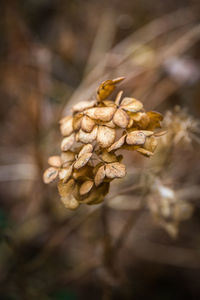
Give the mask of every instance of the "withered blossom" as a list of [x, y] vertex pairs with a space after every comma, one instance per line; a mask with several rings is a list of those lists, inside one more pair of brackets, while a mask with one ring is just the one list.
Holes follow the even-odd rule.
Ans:
[[60, 120], [60, 130], [63, 137], [61, 144], [61, 156], [51, 156], [48, 161], [50, 166], [44, 173], [44, 183], [50, 183], [59, 177], [58, 186], [58, 190], [62, 201], [67, 208], [72, 209], [76, 209], [81, 204], [96, 204], [102, 202], [109, 190], [110, 183], [113, 179], [122, 178], [126, 175], [126, 166], [121, 162], [123, 155], [116, 155], [115, 151], [122, 149], [135, 150], [144, 155], [147, 156], [152, 156], [157, 145], [157, 138], [163, 133], [156, 130], [161, 127], [162, 115], [156, 112], [145, 112], [142, 103], [137, 99], [130, 97], [122, 97], [123, 91], [118, 92], [114, 102], [108, 98], [115, 88], [115, 86], [125, 78], [121, 77], [111, 80], [104, 81], [97, 90], [97, 95], [95, 100], [80, 102], [73, 106], [71, 116], [66, 116]]

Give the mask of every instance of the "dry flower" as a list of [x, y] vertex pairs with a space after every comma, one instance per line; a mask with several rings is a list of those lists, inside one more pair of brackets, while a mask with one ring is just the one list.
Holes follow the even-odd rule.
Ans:
[[51, 156], [48, 161], [50, 167], [44, 173], [44, 182], [49, 183], [59, 177], [58, 190], [62, 201], [67, 208], [71, 209], [75, 209], [81, 204], [96, 204], [102, 202], [109, 189], [110, 182], [117, 178], [123, 178], [126, 174], [126, 166], [121, 162], [123, 155], [116, 155], [114, 151], [122, 149], [135, 150], [146, 156], [152, 156], [157, 144], [157, 138], [161, 134], [154, 130], [161, 127], [162, 115], [156, 112], [145, 112], [142, 103], [134, 98], [130, 97], [122, 97], [123, 92], [121, 90], [117, 95], [114, 102], [107, 99], [116, 87], [124, 78], [120, 77], [112, 80], [108, 80], [103, 82], [98, 89], [96, 99], [91, 101], [83, 101], [74, 105], [72, 109], [72, 115], [63, 117], [60, 122], [60, 130], [63, 137], [61, 144], [61, 156]]

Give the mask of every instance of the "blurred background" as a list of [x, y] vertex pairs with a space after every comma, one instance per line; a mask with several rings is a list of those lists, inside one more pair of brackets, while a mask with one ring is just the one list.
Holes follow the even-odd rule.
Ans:
[[[200, 1], [178, 0], [94, 1], [70, 0], [0, 0], [0, 125], [1, 133], [0, 156], [0, 300], [29, 300], [122, 299], [200, 299], [200, 162], [199, 116], [200, 111]], [[143, 102], [145, 109], [160, 111], [164, 116], [163, 126], [168, 129], [168, 133], [160, 139], [160, 144], [153, 158], [144, 158], [133, 152], [123, 154], [129, 172], [125, 179], [113, 183], [104, 205], [84, 206], [74, 212], [65, 209], [58, 196], [56, 185], [45, 186], [42, 181], [42, 174], [47, 165], [47, 156], [59, 153], [60, 136], [58, 124], [59, 119], [69, 111], [71, 106], [79, 101], [94, 98], [96, 89], [102, 80], [115, 78], [119, 76], [127, 77], [120, 85], [126, 96], [133, 96]]]

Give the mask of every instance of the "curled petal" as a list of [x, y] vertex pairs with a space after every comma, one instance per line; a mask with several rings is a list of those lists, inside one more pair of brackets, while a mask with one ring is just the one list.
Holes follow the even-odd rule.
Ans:
[[63, 139], [61, 143], [61, 149], [62, 151], [66, 151], [70, 149], [74, 142], [75, 138], [74, 132], [73, 134], [72, 134], [69, 136]]
[[114, 115], [113, 120], [113, 121], [118, 127], [122, 128], [126, 128], [128, 125], [129, 121], [129, 117], [125, 111], [121, 109], [117, 109], [117, 110]]
[[58, 169], [56, 168], [51, 167], [49, 168], [45, 171], [43, 175], [43, 179], [44, 183], [48, 184], [49, 183], [50, 183], [55, 180], [58, 174]]
[[91, 153], [93, 150], [93, 145], [91, 144], [86, 144], [88, 145], [84, 145], [78, 155], [78, 157], [79, 157], [86, 153]]
[[79, 203], [77, 199], [71, 194], [66, 195], [68, 196], [62, 197], [61, 196], [61, 200], [67, 209], [74, 210], [78, 208], [80, 204]]
[[87, 181], [85, 181], [81, 186], [79, 191], [80, 193], [80, 195], [84, 195], [90, 192], [94, 184], [94, 182], [89, 180]]
[[62, 135], [65, 136], [69, 136], [73, 131], [73, 118], [70, 116], [68, 116], [64, 118], [60, 121], [60, 130]]
[[85, 116], [82, 118], [81, 125], [81, 129], [86, 132], [91, 132], [95, 125], [95, 124], [94, 120], [93, 120], [87, 116]]
[[94, 181], [96, 186], [99, 186], [103, 181], [105, 177], [105, 167], [103, 166], [101, 166], [98, 170], [95, 176]]
[[61, 157], [59, 156], [52, 156], [48, 158], [48, 164], [53, 167], [59, 168], [61, 165]]
[[120, 107], [121, 108], [127, 111], [132, 112], [136, 112], [140, 111], [143, 107], [143, 104], [139, 101], [133, 98], [131, 98], [125, 97], [122, 101]]
[[121, 82], [124, 78], [125, 77], [121, 77], [111, 80], [107, 80], [103, 82], [102, 83], [99, 87], [97, 91], [97, 96], [98, 100], [102, 101], [103, 100], [107, 98], [113, 91], [114, 90], [117, 83]]
[[115, 138], [115, 129], [109, 128], [105, 126], [99, 126], [98, 130], [97, 139], [98, 144], [103, 148], [107, 148], [108, 147], [114, 142]]
[[58, 190], [61, 197], [61, 201], [62, 201], [66, 208], [74, 210], [75, 209], [79, 206], [79, 203], [75, 197], [74, 198], [73, 192], [75, 188], [75, 183], [74, 179], [71, 179], [66, 183], [61, 182], [63, 181], [59, 181], [58, 186]]
[[96, 100], [92, 100], [94, 101], [82, 101], [74, 105], [72, 109], [74, 113], [75, 112], [80, 112], [84, 111], [84, 110], [92, 107], [96, 104]]
[[150, 151], [143, 148], [137, 148], [136, 151], [137, 151], [145, 156], [149, 157], [153, 155], [154, 154]]
[[125, 176], [126, 174], [126, 170], [125, 165], [124, 165], [120, 163], [117, 162], [113, 163], [107, 164], [105, 169], [106, 177], [114, 179], [112, 178], [121, 178]]
[[103, 122], [108, 122], [112, 119], [114, 114], [116, 110], [116, 108], [114, 107], [94, 107], [96, 108], [91, 108], [85, 111], [86, 115], [91, 118], [96, 120], [105, 121]]
[[81, 155], [77, 161], [75, 162], [74, 167], [75, 169], [79, 169], [86, 165], [87, 163], [90, 159], [92, 155], [92, 153], [86, 153], [82, 155]]
[[59, 176], [60, 180], [63, 180], [63, 183], [67, 182], [70, 177], [72, 173], [73, 167], [71, 166], [67, 166], [69, 167], [63, 168], [59, 171]]
[[120, 148], [124, 145], [126, 136], [127, 135], [123, 135], [118, 141], [113, 144], [107, 149], [109, 153], [110, 152], [116, 150]]
[[98, 126], [96, 125], [91, 132], [92, 133], [87, 133], [80, 129], [77, 136], [78, 141], [82, 142], [83, 143], [91, 143], [95, 140], [97, 136], [97, 132]]

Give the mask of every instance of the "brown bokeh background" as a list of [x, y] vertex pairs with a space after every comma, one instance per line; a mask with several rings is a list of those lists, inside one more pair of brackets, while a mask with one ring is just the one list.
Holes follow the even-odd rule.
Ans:
[[200, 115], [200, 1], [144, 0], [131, 1], [63, 0], [2, 0], [0, 4], [0, 117], [1, 140], [0, 152], [0, 300], [17, 300], [128, 299], [155, 299], [153, 300], [200, 299], [200, 214], [199, 205], [200, 151], [198, 134], [194, 136], [189, 143], [183, 142], [176, 146], [166, 166], [161, 164], [160, 156], [155, 154], [152, 165], [148, 159], [132, 153], [125, 154], [125, 161], [128, 166], [128, 174], [126, 180], [119, 184], [113, 182], [111, 194], [117, 196], [123, 187], [132, 186], [137, 182], [138, 176], [161, 166], [160, 179], [166, 186], [176, 191], [193, 205], [194, 212], [190, 219], [181, 223], [176, 238], [157, 223], [146, 205], [141, 210], [137, 200], [141, 195], [138, 191], [124, 194], [114, 203], [113, 195], [111, 205], [85, 206], [74, 212], [66, 210], [60, 201], [55, 185], [47, 186], [43, 184], [42, 174], [47, 165], [48, 156], [59, 152], [60, 137], [58, 120], [69, 111], [71, 105], [81, 100], [87, 100], [94, 96], [98, 85], [102, 80], [123, 76], [127, 77], [120, 86], [126, 94], [138, 98], [143, 102], [146, 109], [154, 109], [165, 114], [168, 110], [173, 111], [175, 106], [186, 108], [189, 117], [198, 120]]

